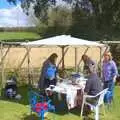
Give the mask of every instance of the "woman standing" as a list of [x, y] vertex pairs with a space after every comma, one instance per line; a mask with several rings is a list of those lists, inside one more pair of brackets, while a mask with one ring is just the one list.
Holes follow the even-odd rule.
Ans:
[[57, 57], [58, 57], [56, 53], [53, 53], [53, 54], [49, 56], [47, 60], [43, 63], [43, 66], [41, 72], [39, 83], [39, 88], [42, 90], [46, 90], [44, 89], [50, 86], [48, 85], [56, 85], [56, 76], [57, 70], [56, 63]]
[[112, 59], [112, 56], [110, 52], [106, 52], [104, 53], [103, 68], [103, 77], [104, 89], [107, 88], [108, 88], [109, 91], [111, 91], [112, 95], [113, 98], [113, 93], [114, 83], [115, 83], [118, 72], [116, 64]]

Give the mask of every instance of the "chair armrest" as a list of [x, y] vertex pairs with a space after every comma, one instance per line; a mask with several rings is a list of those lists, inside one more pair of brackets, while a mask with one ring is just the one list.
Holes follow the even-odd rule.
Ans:
[[87, 98], [96, 98], [97, 96], [85, 95], [82, 97]]

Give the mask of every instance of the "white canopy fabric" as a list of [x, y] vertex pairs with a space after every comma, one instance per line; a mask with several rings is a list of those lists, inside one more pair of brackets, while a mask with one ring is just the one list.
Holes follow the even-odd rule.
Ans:
[[61, 36], [57, 36], [44, 39], [30, 42], [25, 43], [21, 43], [21, 45], [28, 46], [43, 46], [41, 45], [46, 46], [68, 46], [66, 45], [71, 46], [97, 46], [101, 47], [105, 45], [103, 44], [102, 44], [95, 42], [90, 41], [77, 38], [73, 37], [72, 37], [69, 35], [59, 35]]

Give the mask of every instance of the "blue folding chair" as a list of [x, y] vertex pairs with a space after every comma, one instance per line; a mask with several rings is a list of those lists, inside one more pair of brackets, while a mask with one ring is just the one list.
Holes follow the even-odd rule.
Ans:
[[43, 96], [44, 95], [41, 95], [38, 93], [31, 90], [29, 93], [29, 102], [31, 110], [31, 114], [32, 112], [36, 112], [37, 113], [39, 118], [41, 118], [41, 120], [44, 120], [44, 114], [49, 111], [51, 111], [55, 112], [55, 106], [53, 105], [51, 105], [51, 100], [48, 100], [48, 98]]

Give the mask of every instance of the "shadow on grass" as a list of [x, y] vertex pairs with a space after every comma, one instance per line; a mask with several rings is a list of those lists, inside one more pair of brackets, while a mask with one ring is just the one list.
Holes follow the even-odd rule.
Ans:
[[30, 115], [24, 115], [24, 119], [23, 117], [22, 120], [38, 120], [39, 119], [37, 115], [32, 114]]
[[[30, 114], [32, 115], [24, 115], [24, 119], [23, 117], [22, 120], [41, 120], [41, 118], [34, 114]], [[45, 116], [44, 119], [47, 120], [52, 120], [50, 118]]]
[[[50, 114], [44, 117], [46, 118], [43, 119], [48, 120], [58, 120], [59, 119], [60, 120], [59, 115], [62, 116], [64, 113], [69, 115], [69, 113], [72, 114], [70, 113], [77, 115], [79, 115], [80, 118], [80, 114], [76, 114], [76, 111], [75, 113], [76, 110], [72, 111], [74, 110], [71, 111], [68, 113], [64, 111], [60, 111], [56, 113], [55, 112], [53, 116], [50, 116]], [[41, 120], [41, 118], [39, 118], [36, 114], [32, 114], [30, 115], [24, 115], [24, 119], [23, 117], [22, 120]], [[84, 116], [82, 120], [93, 120], [95, 119], [89, 116]], [[77, 113], [78, 113], [78, 112], [77, 111]], [[52, 112], [52, 114], [53, 114], [53, 113]]]
[[70, 113], [74, 114], [78, 116], [80, 116], [81, 110], [80, 108], [73, 108], [75, 109], [71, 109], [70, 112]]
[[[56, 115], [60, 115], [61, 116], [69, 113], [74, 114], [78, 116], [80, 116], [80, 108], [76, 108], [74, 109], [68, 110], [66, 102], [66, 96], [64, 95], [62, 95], [62, 100], [60, 100], [62, 101], [58, 100], [58, 94], [56, 93], [53, 99], [51, 99], [56, 108], [56, 112], [55, 113]], [[3, 96], [5, 95], [2, 95], [2, 101], [3, 100], [11, 102], [14, 102], [25, 105], [29, 105], [28, 99], [28, 95], [29, 89], [28, 85], [26, 85], [18, 87], [18, 95], [19, 93], [22, 97], [22, 99], [20, 100], [8, 99]], [[37, 116], [33, 114], [34, 115], [26, 115], [23, 120], [38, 120], [38, 117]], [[2, 94], [4, 93], [4, 90], [2, 90]]]
[[86, 116], [82, 118], [84, 119], [82, 120], [95, 120], [93, 118]]

